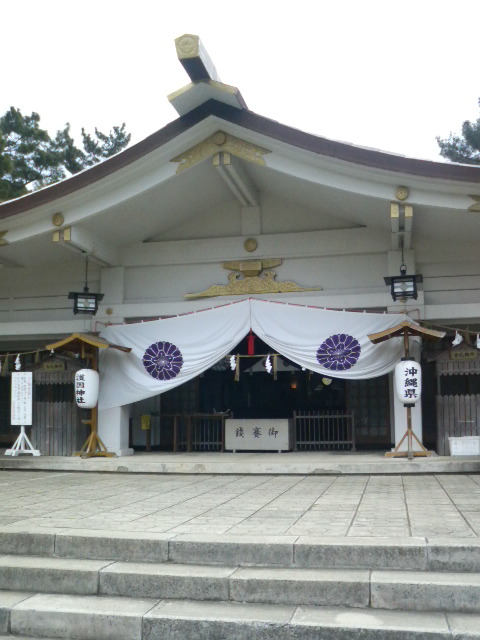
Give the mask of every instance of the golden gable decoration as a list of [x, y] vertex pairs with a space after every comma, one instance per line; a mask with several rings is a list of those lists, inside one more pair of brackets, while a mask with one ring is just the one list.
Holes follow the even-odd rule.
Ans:
[[204, 298], [220, 296], [251, 295], [256, 294], [299, 292], [321, 290], [321, 287], [306, 288], [290, 281], [276, 282], [276, 273], [271, 268], [282, 264], [281, 258], [272, 259], [237, 261], [223, 263], [222, 267], [233, 272], [228, 275], [228, 285], [213, 285], [201, 292], [185, 294], [184, 298]]
[[226, 133], [219, 131], [214, 134], [200, 143], [172, 159], [171, 162], [179, 163], [176, 173], [179, 173], [194, 166], [209, 157], [215, 156], [220, 151], [226, 152], [247, 161], [260, 165], [265, 166], [265, 161], [262, 156], [270, 152], [270, 151]]

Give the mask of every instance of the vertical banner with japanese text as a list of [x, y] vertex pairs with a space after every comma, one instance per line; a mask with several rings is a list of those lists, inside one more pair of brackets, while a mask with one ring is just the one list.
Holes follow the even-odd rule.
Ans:
[[32, 426], [32, 399], [33, 377], [32, 372], [12, 372], [11, 403], [11, 424], [18, 426]]

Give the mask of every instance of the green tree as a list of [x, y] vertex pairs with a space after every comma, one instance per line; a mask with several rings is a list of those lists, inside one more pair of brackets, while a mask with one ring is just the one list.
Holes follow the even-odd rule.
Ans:
[[462, 163], [480, 165], [480, 118], [473, 123], [469, 121], [465, 121], [462, 126], [462, 136], [451, 133], [448, 139], [444, 139], [437, 137], [436, 139], [440, 149], [440, 155], [449, 160]]
[[58, 181], [115, 154], [127, 146], [132, 136], [125, 131], [125, 122], [121, 127], [115, 126], [108, 135], [101, 132], [96, 128], [94, 136], [82, 130], [82, 149], [78, 148], [70, 133], [69, 123], [52, 138], [47, 131], [40, 127], [40, 116], [36, 113], [24, 116], [19, 109], [12, 107], [0, 119], [0, 201], [9, 200]]

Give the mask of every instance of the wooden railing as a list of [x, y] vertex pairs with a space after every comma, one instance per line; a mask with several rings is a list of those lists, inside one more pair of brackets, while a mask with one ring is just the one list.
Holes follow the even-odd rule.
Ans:
[[173, 414], [161, 416], [161, 428], [173, 428], [173, 448], [174, 452], [210, 451], [224, 451], [225, 415], [226, 414]]
[[300, 411], [294, 412], [295, 450], [301, 451], [316, 450], [355, 450], [355, 433], [354, 412], [336, 411]]

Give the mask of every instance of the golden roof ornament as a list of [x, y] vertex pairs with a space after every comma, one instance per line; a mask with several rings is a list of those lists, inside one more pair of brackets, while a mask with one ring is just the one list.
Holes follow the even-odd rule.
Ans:
[[213, 285], [201, 292], [185, 294], [185, 298], [204, 298], [222, 296], [249, 295], [258, 294], [315, 291], [321, 290], [321, 287], [306, 288], [290, 281], [280, 282], [276, 280], [276, 273], [270, 269], [283, 263], [280, 258], [238, 261], [224, 262], [222, 267], [233, 272], [228, 275], [228, 285]]
[[401, 201], [405, 201], [408, 197], [409, 195], [409, 191], [408, 187], [404, 186], [399, 186], [396, 188], [395, 195], [396, 199]]

